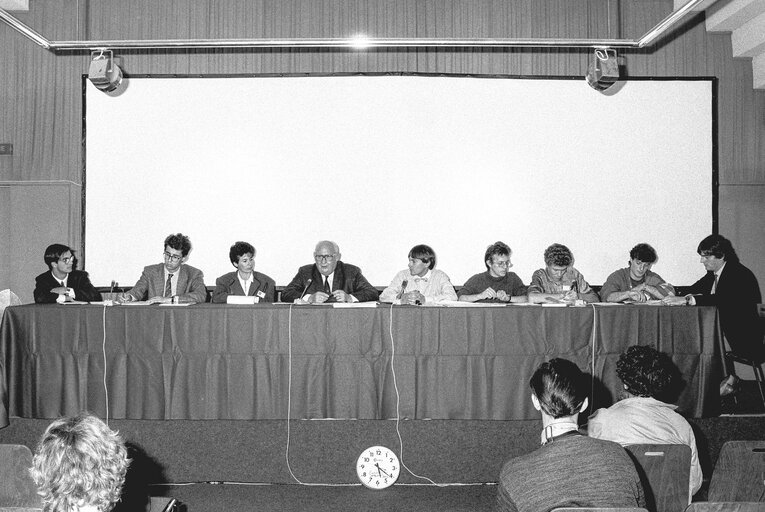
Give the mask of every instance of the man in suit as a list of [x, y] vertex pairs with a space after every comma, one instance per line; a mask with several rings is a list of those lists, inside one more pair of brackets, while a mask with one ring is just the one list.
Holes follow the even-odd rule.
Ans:
[[321, 241], [316, 246], [314, 253], [315, 264], [302, 266], [294, 278], [282, 291], [281, 302], [315, 303], [336, 302], [359, 302], [374, 301], [378, 299], [379, 293], [366, 279], [358, 267], [340, 261], [341, 257], [338, 245], [331, 241]]
[[690, 287], [689, 294], [679, 300], [691, 305], [713, 305], [717, 307], [724, 336], [733, 351], [738, 355], [761, 362], [765, 360], [765, 348], [763, 344], [763, 335], [757, 309], [757, 305], [762, 299], [757, 279], [749, 269], [741, 264], [731, 242], [721, 235], [710, 235], [700, 242], [697, 249], [707, 273]]
[[71, 248], [62, 244], [52, 244], [45, 250], [44, 261], [50, 270], [37, 276], [35, 280], [36, 284], [33, 295], [36, 303], [47, 303], [79, 301], [101, 301], [101, 294], [94, 288], [89, 279], [87, 272], [75, 270], [76, 259]]
[[158, 303], [202, 303], [206, 301], [206, 288], [204, 283], [202, 271], [186, 264], [191, 247], [190, 238], [180, 233], [169, 235], [164, 242], [164, 263], [157, 264], [144, 267], [141, 277], [133, 288], [120, 296], [119, 302], [127, 302], [145, 300], [151, 304]]

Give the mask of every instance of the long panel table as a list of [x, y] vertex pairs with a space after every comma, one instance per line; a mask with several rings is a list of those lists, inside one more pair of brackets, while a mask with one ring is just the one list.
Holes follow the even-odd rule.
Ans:
[[538, 418], [529, 399], [528, 380], [539, 363], [553, 357], [570, 358], [596, 377], [590, 399], [597, 406], [613, 403], [620, 386], [614, 367], [619, 354], [630, 344], [650, 344], [670, 354], [687, 381], [678, 401], [681, 411], [695, 418], [719, 414], [718, 384], [721, 377], [720, 328], [714, 307], [604, 306], [554, 308], [527, 306], [451, 308], [383, 305], [370, 308], [333, 308], [329, 306], [292, 306], [285, 304], [246, 306], [202, 304], [188, 307], [68, 305], [19, 305], [6, 309], [0, 334], [0, 427], [8, 424], [9, 417], [52, 418], [85, 410], [119, 419], [224, 419], [347, 418], [370, 419], [407, 418], [503, 420]]

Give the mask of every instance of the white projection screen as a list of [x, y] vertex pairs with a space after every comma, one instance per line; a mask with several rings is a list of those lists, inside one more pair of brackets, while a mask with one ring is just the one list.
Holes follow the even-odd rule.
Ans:
[[630, 248], [641, 241], [652, 244], [660, 256], [653, 269], [675, 285], [688, 285], [704, 273], [694, 249], [714, 227], [713, 80], [627, 80], [615, 94], [604, 95], [589, 88], [583, 80], [458, 76], [327, 76], [131, 78], [120, 96], [105, 95], [85, 80], [85, 266], [96, 286], [133, 286], [145, 265], [162, 262], [163, 238], [177, 231], [189, 235], [194, 246], [187, 263], [203, 270], [207, 286], [232, 269], [227, 250], [238, 239], [256, 246], [256, 268], [286, 286], [301, 265], [312, 263], [315, 243], [326, 238], [338, 242], [344, 261], [360, 266], [373, 286], [384, 286], [406, 265], [409, 248], [422, 242], [436, 249], [438, 264], [458, 286], [482, 270], [485, 247], [499, 239], [511, 245], [513, 269], [527, 284], [534, 270], [543, 266], [543, 250], [554, 241], [572, 248], [576, 266], [591, 284], [602, 284], [611, 271], [626, 266]]

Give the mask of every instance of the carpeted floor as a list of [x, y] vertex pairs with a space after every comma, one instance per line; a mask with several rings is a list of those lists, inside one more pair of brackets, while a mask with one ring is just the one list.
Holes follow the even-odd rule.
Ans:
[[181, 501], [187, 512], [225, 511], [230, 512], [271, 512], [294, 511], [329, 512], [349, 512], [372, 511], [381, 512], [405, 510], [409, 512], [427, 511], [450, 512], [477, 512], [494, 510], [496, 495], [496, 485], [441, 487], [422, 485], [396, 485], [384, 490], [371, 490], [359, 485], [342, 487], [312, 487], [293, 484], [269, 485], [194, 484], [186, 486], [174, 486], [154, 489], [157, 494], [163, 491]]

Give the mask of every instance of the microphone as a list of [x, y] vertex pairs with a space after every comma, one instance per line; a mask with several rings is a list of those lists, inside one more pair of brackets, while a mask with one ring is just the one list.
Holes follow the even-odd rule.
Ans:
[[405, 290], [408, 284], [408, 280], [404, 279], [402, 283], [402, 287], [400, 291], [397, 296], [397, 300], [398, 298], [400, 300], [405, 292]]
[[312, 282], [312, 280], [313, 279], [309, 278], [306, 283], [305, 287], [297, 299], [302, 300], [302, 298], [305, 294], [308, 288]]

